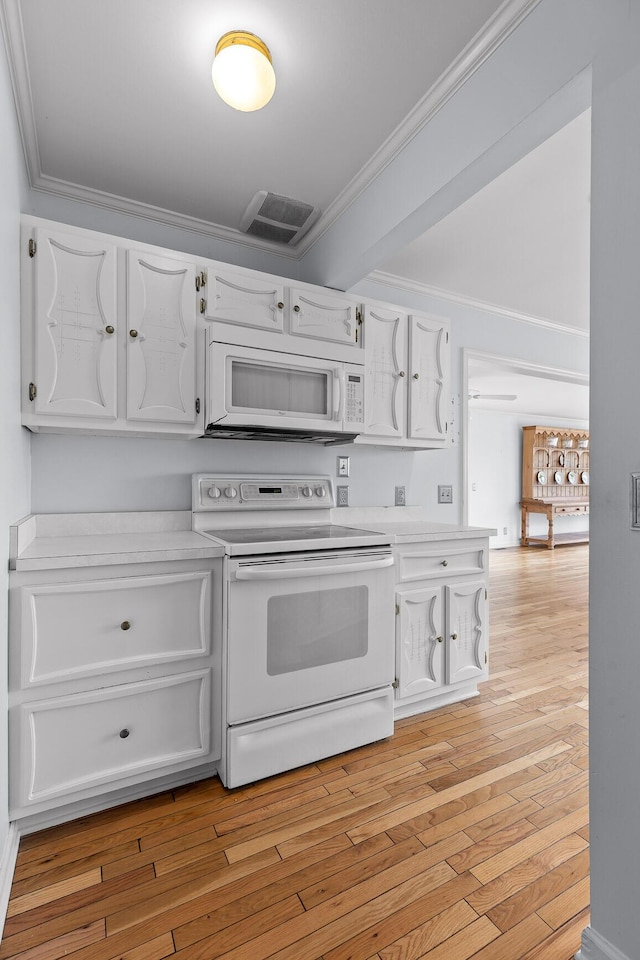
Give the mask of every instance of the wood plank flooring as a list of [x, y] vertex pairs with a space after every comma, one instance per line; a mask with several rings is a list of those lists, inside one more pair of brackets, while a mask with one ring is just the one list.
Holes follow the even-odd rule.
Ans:
[[202, 782], [22, 838], [0, 960], [163, 960], [320, 960], [569, 960], [579, 947], [582, 928], [588, 923], [587, 690], [587, 545], [548, 550], [517, 548], [491, 552], [491, 676], [478, 698], [399, 722], [393, 738], [232, 792], [215, 780]]

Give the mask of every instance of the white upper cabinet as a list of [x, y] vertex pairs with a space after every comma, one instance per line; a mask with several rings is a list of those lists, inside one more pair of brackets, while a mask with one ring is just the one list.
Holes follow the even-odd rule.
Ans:
[[194, 263], [134, 250], [127, 251], [127, 420], [178, 423], [195, 426], [198, 419], [196, 408], [196, 315], [194, 307], [195, 269]]
[[25, 218], [22, 239], [22, 423], [35, 431], [132, 434], [173, 437], [202, 435], [204, 414], [204, 332], [199, 335], [195, 283], [195, 262], [181, 255], [169, 256], [159, 248], [141, 247], [97, 233]]
[[357, 303], [350, 299], [331, 295], [318, 290], [292, 287], [290, 291], [290, 315], [291, 333], [297, 336], [331, 341], [357, 347], [358, 343], [358, 331], [359, 309]]
[[95, 418], [104, 421], [114, 421], [117, 415], [117, 339], [120, 334], [116, 314], [116, 246], [101, 240], [38, 228], [34, 232], [29, 250], [32, 262], [37, 257], [33, 288], [34, 313], [37, 320], [33, 328], [34, 377], [25, 385], [35, 414], [46, 418], [57, 415]]
[[446, 321], [419, 315], [410, 315], [386, 306], [366, 305], [364, 313], [365, 360], [365, 430], [356, 442], [387, 444], [417, 448], [445, 447], [449, 442], [447, 418], [449, 359], [448, 326]]
[[360, 304], [353, 298], [308, 284], [290, 285], [287, 280], [247, 269], [230, 267], [226, 264], [209, 261], [202, 265], [196, 277], [200, 313], [208, 323], [208, 337], [210, 341], [233, 344], [339, 361], [363, 362], [360, 338]]
[[365, 434], [373, 437], [400, 438], [405, 437], [406, 425], [406, 382], [407, 340], [408, 327], [406, 314], [377, 306], [366, 306], [364, 318], [366, 334], [365, 356], [366, 360], [365, 401]]
[[448, 326], [444, 321], [413, 314], [409, 319], [409, 349], [408, 372], [409, 405], [407, 434], [410, 439], [425, 441], [434, 446], [445, 446], [448, 439], [448, 426], [446, 417], [448, 396], [447, 388], [449, 372]]
[[[240, 270], [235, 271], [222, 264], [215, 264], [198, 276], [201, 311], [206, 320], [223, 322], [249, 328], [280, 334], [284, 332], [285, 301], [284, 283], [277, 278]], [[203, 276], [207, 280], [202, 283]]]

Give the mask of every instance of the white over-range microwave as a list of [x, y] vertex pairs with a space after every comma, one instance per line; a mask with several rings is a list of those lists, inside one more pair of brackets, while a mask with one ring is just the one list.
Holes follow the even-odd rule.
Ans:
[[345, 443], [362, 431], [364, 423], [364, 365], [328, 360], [212, 341], [209, 345], [207, 363], [206, 435], [212, 437], [239, 437], [259, 439], [293, 439], [325, 443]]

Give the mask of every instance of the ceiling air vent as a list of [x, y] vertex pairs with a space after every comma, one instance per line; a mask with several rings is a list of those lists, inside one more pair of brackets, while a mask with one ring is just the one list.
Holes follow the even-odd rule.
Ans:
[[291, 245], [295, 244], [317, 219], [320, 213], [319, 208], [303, 202], [263, 190], [257, 192], [249, 204], [240, 222], [240, 229], [245, 232], [258, 238]]

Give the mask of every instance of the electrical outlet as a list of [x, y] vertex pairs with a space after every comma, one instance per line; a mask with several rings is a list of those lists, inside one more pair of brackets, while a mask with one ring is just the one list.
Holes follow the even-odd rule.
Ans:
[[349, 477], [350, 473], [350, 460], [349, 456], [337, 456], [336, 475], [338, 477]]
[[442, 503], [451, 504], [453, 501], [453, 489], [451, 485], [438, 485], [438, 503]]
[[345, 485], [337, 485], [336, 488], [336, 503], [338, 507], [347, 507], [349, 504], [349, 487]]
[[504, 526], [506, 527], [503, 527], [503, 535], [508, 535], [508, 527]]
[[406, 506], [406, 495], [405, 486], [395, 486], [395, 506]]

